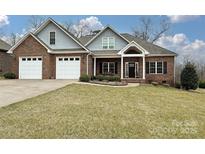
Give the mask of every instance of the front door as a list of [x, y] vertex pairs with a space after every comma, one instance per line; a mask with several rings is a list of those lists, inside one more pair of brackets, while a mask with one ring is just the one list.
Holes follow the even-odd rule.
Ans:
[[129, 65], [129, 78], [135, 78], [135, 63], [133, 62], [134, 63], [130, 62]]

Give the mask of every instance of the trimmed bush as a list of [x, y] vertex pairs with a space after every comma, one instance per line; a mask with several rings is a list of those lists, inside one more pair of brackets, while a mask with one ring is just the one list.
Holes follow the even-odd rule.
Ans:
[[121, 81], [120, 77], [118, 76], [102, 75], [97, 75], [95, 78], [96, 80], [103, 81], [103, 80], [108, 81]]
[[81, 82], [89, 82], [90, 79], [88, 75], [86, 74], [82, 74], [79, 79]]
[[199, 84], [199, 88], [205, 88], [205, 81], [200, 81]]
[[121, 81], [121, 78], [118, 76], [109, 76], [108, 80], [111, 81]]
[[96, 80], [102, 81], [106, 79], [105, 78], [103, 75], [97, 75], [96, 78]]
[[198, 79], [199, 81], [198, 76], [196, 70], [195, 65], [189, 62], [188, 61], [182, 71], [181, 76], [181, 85], [183, 89], [187, 90], [192, 89], [194, 90], [198, 88]]
[[3, 74], [4, 78], [9, 79], [15, 79], [16, 77], [16, 75], [15, 74], [11, 72], [8, 72]]
[[181, 89], [181, 84], [177, 82], [176, 84], [175, 82], [175, 88], [180, 89]]

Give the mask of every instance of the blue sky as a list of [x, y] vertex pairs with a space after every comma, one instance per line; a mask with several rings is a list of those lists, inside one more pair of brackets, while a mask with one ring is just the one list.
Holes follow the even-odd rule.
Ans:
[[[188, 56], [201, 61], [204, 61], [205, 57], [205, 16], [186, 16], [174, 15], [172, 16], [148, 16], [153, 20], [153, 24], [156, 25], [158, 24], [161, 18], [167, 18], [171, 23], [171, 27], [168, 33], [167, 33], [155, 43], [161, 46], [171, 50], [177, 53], [182, 57]], [[132, 33], [133, 27], [139, 25], [138, 20], [141, 16], [119, 16], [121, 15], [115, 16], [94, 16], [96, 15], [88, 16], [78, 16], [80, 15], [74, 16], [54, 16], [50, 15], [44, 17], [49, 17], [53, 18], [56, 22], [62, 23], [66, 21], [70, 21], [75, 24], [83, 20], [87, 22], [93, 21], [90, 24], [94, 26], [98, 25], [104, 26], [109, 24], [116, 30], [119, 32], [125, 32]], [[2, 30], [5, 38], [12, 32], [20, 34], [25, 33], [23, 30], [28, 28], [28, 21], [30, 16], [25, 16], [16, 15], [12, 16], [0, 17], [0, 33]], [[92, 18], [94, 20], [89, 20]]]
[[[205, 17], [203, 16], [199, 16], [201, 17], [194, 19], [196, 20], [185, 21], [171, 24], [171, 28], [169, 32], [171, 34], [182, 33], [186, 34], [186, 35], [191, 41], [195, 39], [200, 39], [205, 40], [205, 29], [204, 31], [205, 23]], [[133, 27], [137, 25], [137, 21], [140, 16], [96, 16], [103, 25], [111, 24], [117, 31], [122, 32], [131, 32]], [[6, 34], [8, 34], [12, 32], [17, 33], [21, 33], [22, 29], [27, 28], [28, 24], [29, 16], [22, 16], [19, 15], [15, 16], [8, 16], [8, 17], [10, 24], [7, 25], [3, 27]], [[82, 19], [89, 17], [90, 16], [44, 16], [47, 17], [51, 17], [57, 21], [60, 22], [68, 21], [72, 21], [74, 23], [78, 22], [81, 18]], [[150, 16], [156, 23], [159, 22], [159, 18], [167, 18], [164, 16]]]

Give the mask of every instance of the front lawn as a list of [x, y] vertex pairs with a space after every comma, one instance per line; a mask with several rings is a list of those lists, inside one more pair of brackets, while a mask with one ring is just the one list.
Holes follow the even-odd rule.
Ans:
[[205, 138], [205, 91], [188, 92], [172, 88], [156, 87], [149, 85], [144, 85], [137, 87], [124, 87], [120, 88], [73, 84], [52, 92], [5, 107], [0, 108], [0, 138]]
[[4, 77], [2, 73], [0, 73], [0, 80], [4, 79]]

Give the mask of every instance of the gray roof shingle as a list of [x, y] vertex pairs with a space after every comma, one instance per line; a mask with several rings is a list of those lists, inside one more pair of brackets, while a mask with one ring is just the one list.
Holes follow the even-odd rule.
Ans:
[[0, 39], [0, 50], [7, 51], [12, 47], [7, 43]]
[[120, 51], [118, 50], [99, 50], [97, 51], [92, 51], [92, 53], [94, 53], [96, 55], [106, 55], [107, 54], [111, 55], [115, 55]]
[[[133, 36], [133, 35], [126, 33], [122, 34], [119, 34], [122, 36], [130, 42], [134, 41], [144, 48], [146, 50], [151, 54], [160, 54], [158, 55], [162, 54], [175, 55], [177, 54], [175, 53], [174, 52], [167, 49], [161, 47], [152, 43], [145, 41], [139, 38]], [[84, 45], [95, 36], [93, 35], [86, 35], [88, 36], [84, 36], [80, 38], [79, 37], [79, 41]], [[102, 53], [108, 54], [109, 51], [104, 51], [100, 54], [104, 54]]]

